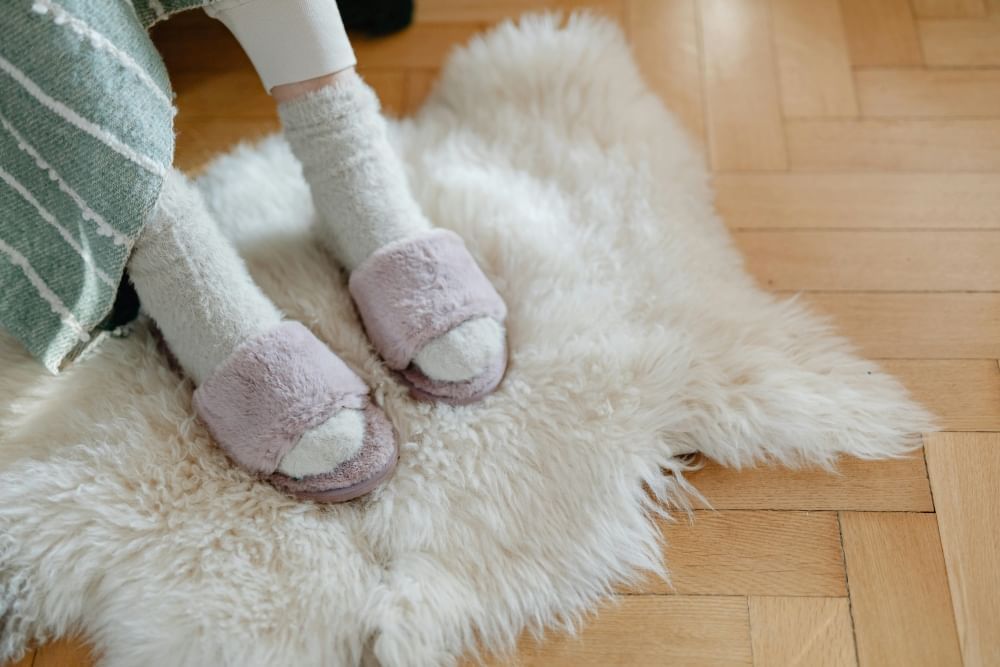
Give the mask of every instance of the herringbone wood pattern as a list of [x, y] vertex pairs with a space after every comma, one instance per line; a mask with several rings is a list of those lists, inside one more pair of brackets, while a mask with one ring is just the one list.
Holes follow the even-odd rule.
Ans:
[[[518, 658], [526, 665], [1000, 665], [1000, 333], [1000, 0], [418, 0], [418, 17], [412, 28], [388, 39], [356, 42], [361, 68], [391, 114], [409, 114], [421, 103], [449, 49], [493, 23], [532, 9], [586, 7], [609, 16], [623, 26], [646, 78], [702, 144], [715, 172], [719, 207], [762, 285], [783, 292], [802, 292], [869, 356], [880, 360], [938, 414], [946, 433], [926, 435], [925, 456], [894, 462], [845, 462], [841, 476], [773, 469], [733, 472], [710, 465], [694, 479], [719, 511], [698, 511], [694, 522], [665, 525], [675, 589], [658, 582], [623, 592], [574, 639], [554, 635], [541, 643], [524, 640]], [[177, 164], [191, 171], [231, 144], [278, 128], [272, 102], [260, 89], [246, 58], [224, 29], [196, 12], [158, 26], [155, 36], [168, 63], [179, 97]], [[62, 640], [40, 648], [20, 664], [39, 667], [91, 665], [86, 647]]]

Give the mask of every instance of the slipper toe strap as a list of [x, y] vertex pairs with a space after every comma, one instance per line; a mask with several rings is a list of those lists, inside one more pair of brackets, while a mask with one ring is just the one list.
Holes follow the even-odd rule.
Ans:
[[306, 431], [321, 424], [342, 408], [364, 409], [368, 403], [368, 389], [364, 382], [301, 323], [289, 321], [239, 346], [194, 393], [195, 408], [215, 439], [237, 463], [254, 472], [266, 474], [274, 473], [284, 455], [295, 446]]
[[471, 318], [487, 316], [502, 322], [506, 316], [506, 305], [466, 248], [461, 238], [450, 230], [437, 229], [421, 236], [391, 243], [379, 249], [351, 273], [349, 288], [371, 342], [392, 370], [402, 370], [408, 367], [418, 351], [431, 341]]

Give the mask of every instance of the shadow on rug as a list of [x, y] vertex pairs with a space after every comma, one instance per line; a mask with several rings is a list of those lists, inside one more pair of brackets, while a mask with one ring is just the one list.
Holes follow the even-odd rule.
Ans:
[[256, 279], [289, 315], [305, 323], [367, 381], [399, 431], [403, 457], [391, 483], [359, 502], [333, 508], [294, 502], [230, 465], [191, 414], [191, 385], [174, 375], [143, 326], [127, 339], [106, 341], [92, 356], [59, 377], [50, 377], [5, 337], [0, 344], [0, 660], [19, 654], [26, 642], [77, 630], [96, 646], [104, 665], [350, 665], [374, 658], [385, 666], [449, 664], [466, 650], [508, 650], [522, 631], [575, 623], [616, 585], [662, 569], [660, 539], [650, 514], [686, 503], [681, 452], [697, 450], [726, 466], [747, 466], [761, 461], [829, 465], [841, 454], [870, 458], [900, 456], [919, 444], [914, 434], [930, 428], [929, 418], [892, 378], [852, 353], [850, 346], [795, 300], [780, 300], [755, 288], [714, 209], [705, 167], [674, 120], [640, 79], [618, 28], [593, 18], [535, 18], [502, 26], [453, 55], [425, 109], [393, 130], [416, 194], [432, 220], [461, 234], [508, 304], [511, 368], [499, 391], [477, 406], [458, 408], [414, 403], [379, 363], [361, 332], [340, 274], [310, 236], [311, 204], [297, 166], [278, 137], [219, 159], [199, 181], [227, 234], [238, 241]]

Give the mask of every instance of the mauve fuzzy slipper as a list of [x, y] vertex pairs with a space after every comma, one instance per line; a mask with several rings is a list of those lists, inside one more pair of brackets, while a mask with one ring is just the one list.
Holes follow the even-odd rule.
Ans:
[[[290, 321], [241, 345], [194, 392], [194, 404], [198, 414], [218, 443], [236, 463], [264, 478], [275, 487], [298, 498], [327, 502], [343, 502], [366, 494], [389, 476], [399, 456], [392, 426], [382, 411], [370, 402], [368, 386], [301, 323]], [[294, 478], [278, 471], [279, 462], [294, 447], [305, 432], [322, 424], [341, 408], [363, 410], [365, 421], [364, 442], [355, 456], [326, 473]]]
[[454, 404], [467, 404], [478, 400], [490, 393], [498, 386], [507, 368], [507, 350], [505, 345], [479, 376], [463, 382], [448, 382], [431, 379], [413, 361], [416, 353], [432, 340], [450, 331], [467, 320], [479, 317], [490, 317], [502, 324], [506, 316], [506, 305], [470, 254], [459, 236], [448, 230], [436, 229], [425, 234], [387, 244], [375, 252], [350, 274], [349, 289], [371, 341], [389, 368], [396, 371], [417, 398]]

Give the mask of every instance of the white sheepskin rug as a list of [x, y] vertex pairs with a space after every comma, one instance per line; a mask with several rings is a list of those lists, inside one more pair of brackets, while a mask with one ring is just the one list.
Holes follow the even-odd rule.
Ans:
[[780, 300], [756, 288], [713, 209], [706, 168], [677, 123], [642, 81], [616, 26], [579, 15], [564, 25], [550, 16], [502, 26], [451, 57], [436, 91], [420, 114], [393, 127], [416, 194], [432, 220], [461, 234], [510, 307], [511, 370], [497, 393], [478, 405], [458, 408], [415, 403], [372, 354], [349, 301], [343, 276], [311, 237], [309, 195], [286, 145], [277, 137], [217, 160], [200, 181], [221, 224], [241, 248], [257, 280], [284, 310], [310, 327], [366, 379], [397, 428], [402, 445], [399, 469], [388, 484], [360, 502], [328, 507], [292, 501], [231, 465], [192, 415], [191, 384], [174, 373], [144, 324], [126, 339], [110, 339], [60, 377], [50, 377], [7, 337], [0, 341], [0, 661], [18, 655], [28, 643], [77, 631], [94, 645], [103, 666], [448, 665], [465, 652], [508, 650], [522, 631], [575, 624], [619, 583], [637, 580], [643, 570], [665, 572], [653, 513], [683, 503], [690, 492], [679, 453], [696, 450], [729, 467], [770, 460], [792, 465], [832, 463], [841, 454], [870, 458], [898, 456], [913, 448], [930, 420], [893, 379], [853, 354], [849, 345], [795, 300]]

